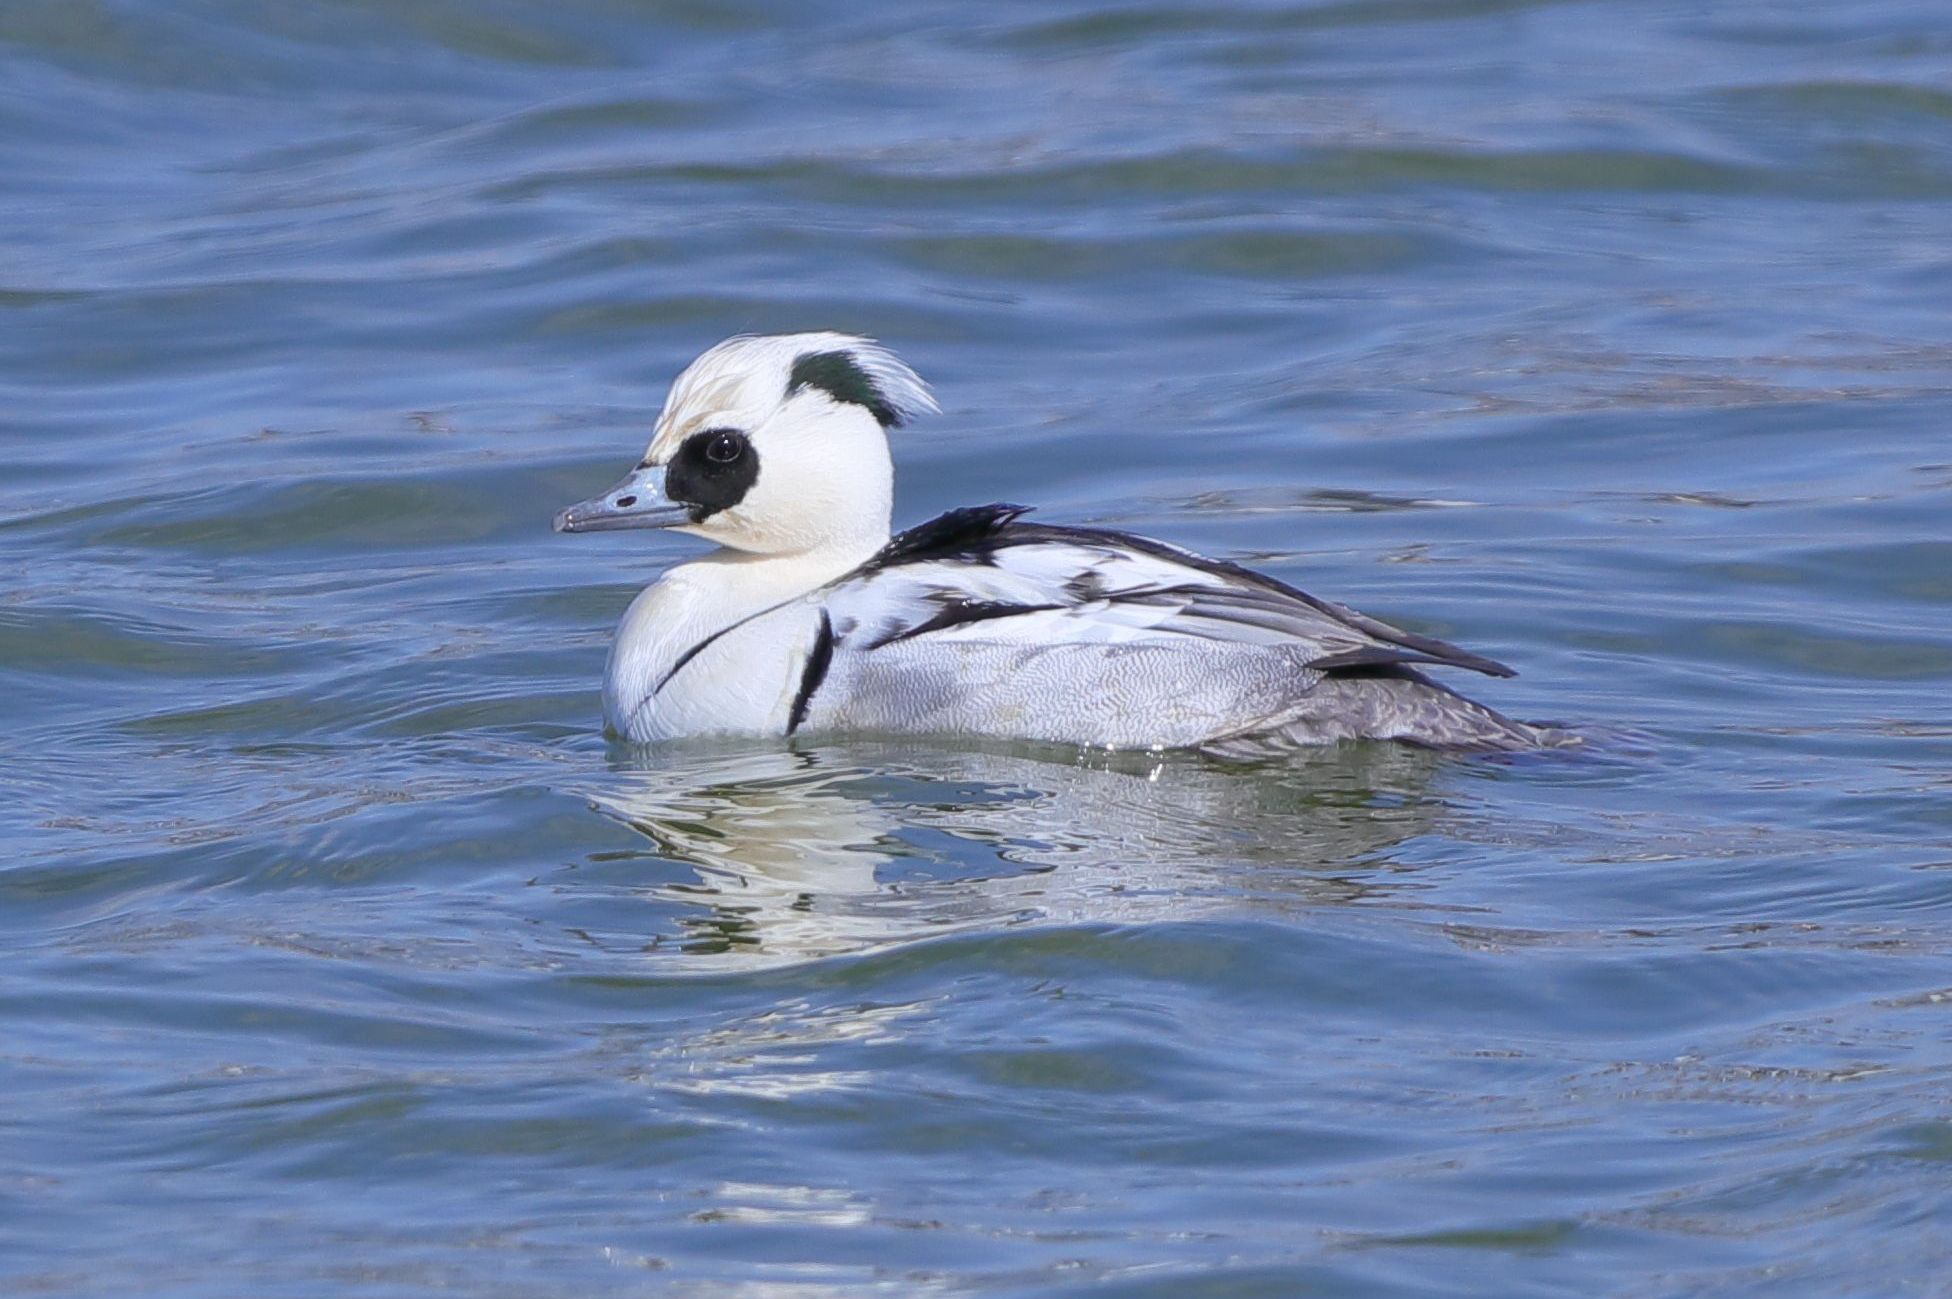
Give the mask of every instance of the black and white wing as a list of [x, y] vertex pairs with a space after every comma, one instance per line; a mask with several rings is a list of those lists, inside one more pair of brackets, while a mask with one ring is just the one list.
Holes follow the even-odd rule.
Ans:
[[1514, 670], [1443, 641], [1405, 631], [1237, 565], [1205, 558], [1153, 540], [1106, 530], [1020, 523], [1025, 506], [993, 505], [953, 511], [896, 537], [877, 557], [827, 590], [824, 598], [837, 635], [857, 652], [869, 652], [926, 636], [1036, 643], [1127, 643], [1179, 638], [1212, 643], [1277, 646], [1301, 652], [1303, 665], [1324, 672], [1397, 664], [1452, 666], [1508, 678]]
[[1443, 665], [1509, 677], [1511, 669], [1438, 640], [1411, 633], [1309, 595], [1259, 573], [1125, 533], [1020, 522], [1023, 506], [995, 505], [953, 511], [898, 536], [875, 558], [815, 595], [824, 612], [818, 665], [797, 711], [814, 723], [867, 728], [948, 730], [1115, 744], [1188, 744], [1278, 721], [1310, 687], [1327, 677], [1396, 665]]

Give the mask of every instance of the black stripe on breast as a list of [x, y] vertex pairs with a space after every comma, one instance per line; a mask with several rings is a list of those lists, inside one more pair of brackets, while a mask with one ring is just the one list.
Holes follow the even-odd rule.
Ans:
[[659, 680], [651, 693], [650, 698], [661, 692], [677, 673], [700, 653], [728, 632], [743, 624], [743, 620], [709, 635], [683, 652]]
[[830, 668], [837, 639], [829, 616], [823, 609], [820, 627], [814, 644], [810, 650], [799, 687], [790, 709], [787, 730], [789, 736], [795, 733], [805, 720], [812, 698], [823, 683]]

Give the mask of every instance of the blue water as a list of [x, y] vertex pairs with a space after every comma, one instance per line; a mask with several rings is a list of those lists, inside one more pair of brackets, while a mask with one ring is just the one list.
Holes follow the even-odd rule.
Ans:
[[[645, 0], [8, 0], [0, 9], [0, 1235], [0, 1293], [73, 1296], [398, 1295], [1783, 1296], [1952, 1292], [1952, 26], [1935, 4], [1448, 0], [1112, 5]], [[1584, 756], [1490, 763], [1358, 745], [1269, 766], [909, 745], [713, 746], [639, 755], [600, 737], [598, 685], [611, 626], [634, 591], [697, 544], [674, 536], [553, 537], [549, 517], [632, 462], [674, 372], [727, 333], [814, 327], [872, 333], [934, 380], [946, 412], [899, 434], [899, 522], [1001, 498], [1202, 548], [1516, 665], [1520, 678], [1470, 687], [1511, 714], [1568, 721], [1596, 739]]]

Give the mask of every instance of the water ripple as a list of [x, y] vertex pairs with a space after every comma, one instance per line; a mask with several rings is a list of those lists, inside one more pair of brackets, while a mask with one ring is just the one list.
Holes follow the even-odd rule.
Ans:
[[[1898, 1293], [1944, 1273], [1948, 778], [1952, 763], [1946, 199], [1952, 50], [1938, 14], [1893, 0], [1702, 12], [1536, 0], [864, 7], [646, 0], [116, 4], [18, 0], [0, 16], [0, 691], [0, 910], [11, 979], [0, 991], [0, 1288], [74, 1294], [967, 1294]], [[900, 521], [986, 498], [1164, 536], [1515, 663], [1486, 699], [1589, 736], [1579, 756], [1503, 764], [1353, 747], [1277, 764], [875, 743], [627, 751], [597, 734], [602, 659], [617, 612], [687, 539], [550, 536], [547, 520], [637, 455], [675, 368], [728, 332], [852, 328], [894, 343], [934, 381], [947, 414], [900, 435]]]

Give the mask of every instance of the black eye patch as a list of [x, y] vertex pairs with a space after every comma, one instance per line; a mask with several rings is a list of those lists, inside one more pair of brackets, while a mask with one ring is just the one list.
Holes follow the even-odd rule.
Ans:
[[731, 429], [707, 429], [688, 436], [666, 467], [665, 492], [672, 501], [688, 505], [693, 522], [701, 522], [710, 515], [740, 503], [758, 477], [758, 455], [743, 432]]

